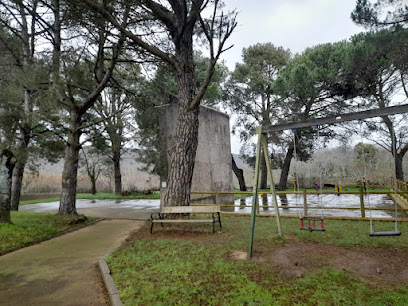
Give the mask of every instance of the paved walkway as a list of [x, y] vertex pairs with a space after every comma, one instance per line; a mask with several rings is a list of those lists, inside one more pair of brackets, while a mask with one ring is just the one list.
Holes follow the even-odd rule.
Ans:
[[[78, 199], [76, 202], [77, 213], [81, 214], [85, 214], [86, 216], [119, 219], [123, 219], [146, 220], [150, 218], [151, 213], [159, 210], [160, 204], [160, 200], [90, 200]], [[58, 213], [59, 202], [50, 202], [46, 203], [24, 205], [20, 205], [19, 210], [22, 211], [43, 212], [50, 213]]]
[[7, 254], [0, 257], [0, 305], [104, 305], [109, 303], [97, 265], [98, 259], [113, 249], [128, 237], [131, 232], [139, 228], [144, 222], [132, 220], [106, 220], [85, 228], [42, 243]]

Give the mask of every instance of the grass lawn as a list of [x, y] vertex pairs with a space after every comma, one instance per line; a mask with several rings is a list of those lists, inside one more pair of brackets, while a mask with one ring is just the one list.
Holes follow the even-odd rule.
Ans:
[[[77, 194], [77, 199], [160, 199], [160, 192], [154, 192], [154, 193], [146, 195], [147, 194], [139, 193], [132, 193], [129, 195], [124, 195], [109, 193], [98, 193], [94, 195], [90, 193], [81, 193]], [[55, 198], [40, 199], [20, 201], [20, 205], [31, 204], [43, 203], [59, 201], [61, 197], [53, 197]]]
[[88, 220], [84, 222], [76, 224], [68, 224], [74, 219], [70, 216], [61, 216], [54, 214], [49, 214], [26, 212], [11, 212], [11, 217], [13, 224], [0, 224], [0, 252], [13, 247], [29, 245], [37, 241], [46, 237], [55, 235], [60, 232], [74, 228], [83, 227], [96, 218], [88, 218]]
[[[282, 219], [284, 237], [277, 236], [276, 222], [271, 218], [257, 218], [254, 251], [254, 256], [251, 261], [245, 260], [249, 241], [250, 217], [223, 216], [223, 230], [212, 235], [209, 224], [184, 224], [157, 226], [154, 234], [150, 235], [148, 223], [124, 246], [113, 253], [107, 260], [114, 279], [119, 289], [121, 298], [125, 305], [149, 304], [184, 305], [206, 304], [215, 305], [251, 305], [255, 304], [268, 305], [359, 305], [363, 304], [378, 305], [408, 305], [408, 223], [400, 224], [400, 230], [404, 233], [399, 237], [369, 237], [369, 222], [325, 220], [326, 232], [316, 232], [298, 231], [299, 221], [295, 219]], [[376, 230], [393, 230], [394, 224], [389, 222], [376, 223]]]

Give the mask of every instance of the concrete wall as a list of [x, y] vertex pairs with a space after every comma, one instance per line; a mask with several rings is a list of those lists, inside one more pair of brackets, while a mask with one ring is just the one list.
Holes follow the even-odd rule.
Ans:
[[[232, 177], [230, 132], [229, 125], [229, 116], [221, 112], [201, 105], [199, 119], [199, 126], [198, 145], [193, 176], [192, 191], [210, 191], [229, 192], [233, 191], [233, 182]], [[161, 158], [165, 158], [169, 164], [172, 145], [172, 138], [175, 132], [178, 115], [178, 109], [177, 105], [172, 104], [167, 106], [163, 110], [163, 116], [161, 122], [163, 152], [168, 152]], [[192, 200], [197, 199], [200, 203], [213, 204], [233, 204], [233, 195], [219, 195], [199, 200], [199, 198], [205, 197], [205, 195], [192, 195]], [[162, 181], [166, 181], [167, 177], [161, 177]], [[165, 194], [163, 188], [161, 194]]]

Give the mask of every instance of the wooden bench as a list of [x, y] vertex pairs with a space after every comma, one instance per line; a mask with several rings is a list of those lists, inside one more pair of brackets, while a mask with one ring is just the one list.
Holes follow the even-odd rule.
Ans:
[[[215, 223], [218, 222], [221, 230], [222, 227], [220, 215], [220, 205], [202, 205], [200, 206], [186, 206], [164, 207], [161, 208], [160, 212], [151, 214], [151, 227], [150, 232], [153, 233], [153, 227], [154, 223], [160, 223], [163, 227], [163, 223], [212, 223], [213, 227], [212, 231], [213, 235], [215, 231]], [[211, 214], [213, 219], [190, 219], [191, 214]], [[188, 214], [188, 219], [175, 218], [169, 219], [165, 219], [166, 215], [177, 215], [177, 214], [181, 216]], [[158, 218], [154, 218], [154, 214], [158, 214]], [[217, 214], [218, 219], [214, 218]]]

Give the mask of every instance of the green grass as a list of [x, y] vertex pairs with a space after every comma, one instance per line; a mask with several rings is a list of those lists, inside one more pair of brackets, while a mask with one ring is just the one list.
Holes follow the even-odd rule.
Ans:
[[30, 245], [34, 242], [49, 236], [53, 236], [60, 232], [74, 228], [83, 227], [91, 221], [95, 220], [95, 218], [89, 218], [86, 222], [77, 224], [68, 224], [74, 218], [71, 216], [63, 216], [39, 213], [27, 212], [11, 212], [11, 217], [13, 224], [0, 224], [0, 252], [13, 247]]
[[[160, 199], [160, 192], [154, 192], [154, 193], [146, 195], [147, 194], [139, 193], [132, 193], [129, 195], [124, 195], [109, 193], [98, 193], [94, 195], [90, 193], [81, 193], [77, 194], [77, 199]], [[20, 205], [32, 204], [45, 203], [57, 201], [61, 200], [60, 199], [60, 197], [56, 197], [52, 198], [40, 199], [20, 201]]]
[[146, 195], [147, 194], [139, 193], [132, 193], [129, 195], [125, 195], [109, 193], [98, 193], [94, 195], [93, 195], [89, 193], [82, 193], [77, 194], [77, 198], [80, 199], [160, 199], [160, 192], [154, 192], [154, 193]]
[[60, 197], [52, 197], [54, 198], [38, 199], [32, 200], [28, 200], [20, 201], [20, 205], [32, 204], [45, 203], [51, 202], [55, 202], [60, 200]]
[[[301, 278], [284, 276], [276, 266], [268, 264], [267, 260], [239, 261], [231, 260], [231, 251], [240, 250], [246, 252], [249, 240], [250, 219], [245, 217], [224, 216], [223, 221], [224, 228], [212, 236], [208, 225], [186, 225], [158, 227], [153, 235], [149, 235], [149, 223], [127, 245], [114, 252], [107, 260], [115, 281], [119, 289], [121, 298], [125, 305], [149, 304], [160, 305], [194, 305], [198, 304], [221, 305], [295, 305], [359, 305], [363, 304], [378, 305], [398, 304], [403, 305], [408, 303], [408, 286], [386, 282], [372, 282], [348, 271], [323, 266], [307, 273]], [[377, 248], [391, 248], [407, 254], [408, 235], [404, 234], [399, 237], [369, 237], [369, 224], [365, 222], [326, 220], [327, 232], [310, 233], [298, 230], [299, 221], [295, 219], [282, 219], [284, 237], [277, 236], [276, 222], [271, 218], [257, 218], [254, 249], [256, 258], [267, 258], [272, 251], [289, 244], [298, 244], [339, 246], [347, 249], [370, 250]], [[376, 223], [379, 228], [392, 229], [393, 223]], [[402, 223], [401, 232], [408, 232], [408, 224]]]

